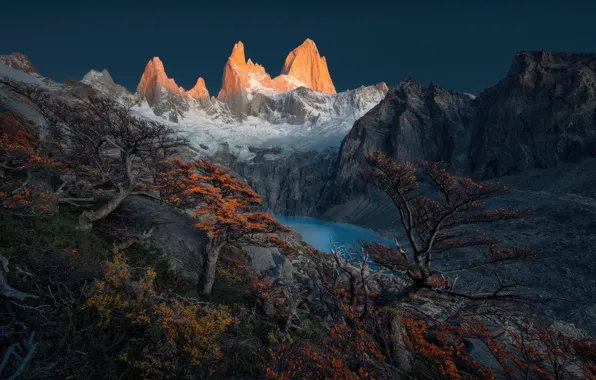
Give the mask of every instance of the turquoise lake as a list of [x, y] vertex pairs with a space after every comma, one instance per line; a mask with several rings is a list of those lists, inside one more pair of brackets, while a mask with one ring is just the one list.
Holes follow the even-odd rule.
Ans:
[[376, 236], [372, 231], [350, 224], [331, 222], [321, 220], [313, 218], [292, 216], [276, 216], [275, 218], [282, 223], [302, 235], [303, 240], [319, 250], [329, 253], [335, 246], [357, 245], [359, 240], [384, 243], [388, 245], [395, 246], [395, 242], [388, 239]]

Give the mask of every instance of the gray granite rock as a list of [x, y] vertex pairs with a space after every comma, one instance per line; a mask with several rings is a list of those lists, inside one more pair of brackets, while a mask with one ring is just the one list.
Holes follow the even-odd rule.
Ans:
[[232, 162], [230, 166], [247, 181], [250, 186], [261, 195], [265, 210], [275, 215], [308, 215], [315, 211], [316, 203], [332, 174], [332, 164], [336, 155], [336, 151], [332, 149], [322, 151], [300, 152], [274, 159], [264, 159], [263, 155], [258, 155], [252, 160], [248, 161]]
[[470, 154], [473, 176], [480, 178], [487, 178], [520, 172], [534, 168], [551, 168], [562, 162], [575, 162], [584, 158], [596, 156], [596, 53], [575, 54], [569, 53], [521, 52], [515, 56], [507, 77], [480, 95], [474, 125], [474, 133]]
[[135, 196], [131, 196], [124, 201], [119, 212], [131, 225], [143, 230], [154, 229], [151, 237], [146, 243], [150, 246], [160, 249], [169, 263], [173, 271], [195, 282], [199, 280], [203, 272], [203, 266], [208, 240], [207, 235], [202, 231], [192, 227], [196, 220], [180, 211], [146, 198]]
[[294, 271], [294, 268], [292, 264], [286, 257], [281, 254], [277, 248], [273, 247], [263, 247], [250, 245], [242, 246], [242, 250], [248, 254], [251, 263], [251, 267], [258, 273], [264, 273], [273, 280], [282, 279], [280, 280], [291, 279]]

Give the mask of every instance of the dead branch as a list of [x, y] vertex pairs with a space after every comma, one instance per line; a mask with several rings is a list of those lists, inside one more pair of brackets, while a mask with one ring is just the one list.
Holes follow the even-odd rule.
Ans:
[[[5, 351], [2, 362], [0, 364], [0, 376], [9, 362], [11, 356], [15, 357], [20, 363], [20, 364], [16, 371], [9, 377], [9, 380], [13, 380], [20, 376], [26, 368], [31, 360], [35, 352], [37, 346], [37, 342], [34, 342], [35, 332], [34, 330], [28, 339], [24, 339], [21, 344], [17, 343], [13, 344]], [[24, 353], [24, 357], [20, 356]], [[20, 354], [17, 350], [21, 351]]]
[[0, 263], [1, 261], [0, 270], [0, 296], [21, 301], [30, 298], [36, 299], [40, 297], [22, 292], [15, 289], [8, 285], [6, 276], [5, 274], [9, 272], [8, 259], [0, 255]]

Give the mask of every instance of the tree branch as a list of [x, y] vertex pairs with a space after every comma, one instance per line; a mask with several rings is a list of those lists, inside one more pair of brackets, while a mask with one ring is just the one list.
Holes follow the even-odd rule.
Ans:
[[17, 300], [22, 301], [28, 298], [36, 299], [40, 297], [22, 292], [17, 290], [13, 288], [7, 284], [7, 279], [5, 273], [9, 273], [8, 261], [5, 257], [0, 255], [0, 261], [2, 265], [0, 267], [0, 296]]

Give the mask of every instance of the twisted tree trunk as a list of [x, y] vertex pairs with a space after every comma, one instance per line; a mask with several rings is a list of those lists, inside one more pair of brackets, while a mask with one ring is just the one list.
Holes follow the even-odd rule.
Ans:
[[225, 242], [220, 242], [213, 244], [207, 254], [207, 258], [205, 268], [205, 272], [203, 290], [203, 294], [207, 295], [211, 294], [216, 275], [216, 271], [218, 258], [221, 250], [225, 244]]
[[79, 230], [86, 231], [92, 230], [93, 222], [103, 219], [108, 216], [112, 212], [119, 207], [122, 203], [132, 192], [132, 188], [128, 189], [120, 189], [118, 193], [108, 201], [108, 203], [103, 206], [99, 209], [95, 211], [84, 211], [79, 217], [78, 222], [78, 226]]
[[85, 211], [79, 216], [78, 223], [78, 230], [87, 231], [91, 230], [95, 221], [100, 220], [108, 216], [112, 212], [118, 208], [127, 197], [131, 195], [136, 185], [136, 176], [134, 175], [132, 167], [134, 158], [134, 154], [126, 151], [124, 159], [126, 171], [126, 180], [124, 184], [118, 186], [118, 193], [109, 200], [107, 204], [106, 204], [96, 211]]

